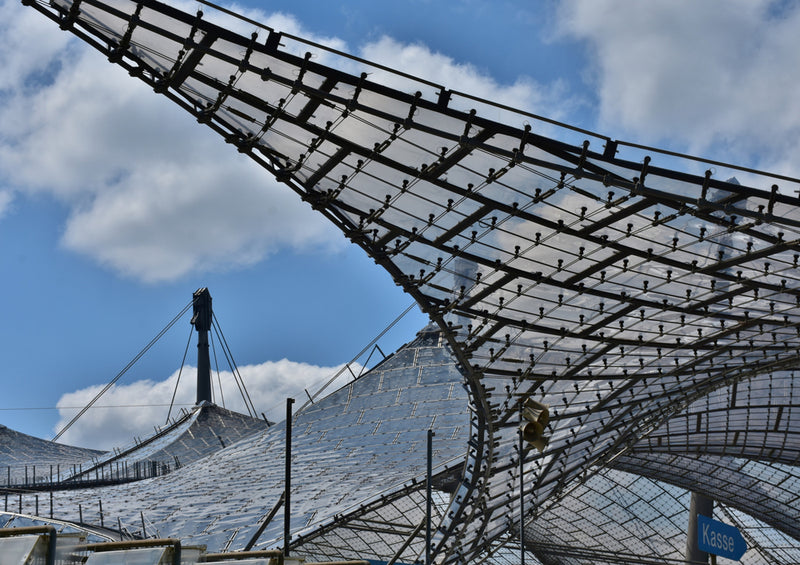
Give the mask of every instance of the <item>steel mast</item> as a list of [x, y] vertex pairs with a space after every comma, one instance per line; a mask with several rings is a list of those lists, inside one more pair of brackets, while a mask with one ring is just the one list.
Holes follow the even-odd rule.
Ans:
[[208, 290], [204, 287], [197, 290], [193, 295], [193, 315], [191, 322], [198, 334], [197, 379], [197, 390], [196, 405], [200, 404], [204, 401], [212, 402], [211, 393], [211, 376], [208, 335], [212, 321], [212, 299]]

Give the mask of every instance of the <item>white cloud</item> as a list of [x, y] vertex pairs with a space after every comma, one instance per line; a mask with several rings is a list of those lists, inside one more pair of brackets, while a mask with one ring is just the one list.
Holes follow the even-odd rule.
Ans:
[[85, 253], [123, 273], [150, 282], [173, 279], [191, 271], [216, 269], [251, 264], [260, 260], [268, 253], [281, 247], [334, 247], [344, 245], [344, 239], [336, 237], [331, 228], [298, 202], [293, 192], [274, 182], [252, 163], [236, 156], [216, 160], [209, 151], [204, 158], [152, 163], [150, 169], [135, 168], [117, 183], [94, 196], [90, 206], [76, 207], [68, 220], [62, 243], [69, 248]]
[[[440, 85], [448, 89], [458, 91], [489, 101], [562, 120], [579, 103], [577, 99], [568, 95], [564, 84], [559, 82], [549, 85], [541, 85], [529, 77], [520, 76], [513, 84], [500, 84], [492, 77], [471, 64], [457, 61], [444, 54], [432, 51], [424, 44], [405, 44], [385, 35], [377, 41], [366, 44], [360, 49], [360, 57]], [[381, 71], [372, 73], [369, 79], [401, 89], [407, 84], [406, 80]], [[476, 105], [474, 101], [467, 101], [461, 104], [468, 108]]]
[[737, 0], [730, 2], [702, 2], [665, 0], [637, 3], [615, 0], [574, 0], [565, 4], [560, 14], [561, 30], [568, 36], [586, 42], [592, 69], [590, 77], [599, 98], [600, 130], [611, 135], [655, 145], [664, 143], [675, 149], [677, 144], [693, 153], [711, 153], [730, 162], [742, 161], [766, 168], [779, 167], [783, 173], [798, 174], [796, 159], [789, 160], [800, 147], [800, 101], [795, 94], [800, 88], [800, 74], [793, 72], [800, 47], [800, 5], [789, 3], [782, 12], [774, 11], [779, 5], [768, 0]]
[[[101, 449], [125, 446], [136, 437], [146, 438], [154, 433], [154, 425], [164, 425], [178, 377], [177, 371], [162, 381], [140, 380], [129, 384], [113, 385], [58, 441], [63, 443]], [[304, 388], [312, 395], [316, 389], [338, 373], [342, 367], [322, 367], [283, 359], [279, 361], [238, 367], [248, 393], [259, 414], [263, 412], [271, 421], [282, 421], [285, 416], [285, 398], [292, 397], [296, 399], [296, 410], [304, 403], [307, 397]], [[95, 385], [83, 389], [63, 394], [57, 404], [60, 418], [53, 431], [59, 431], [87, 404], [100, 392], [104, 385]], [[241, 413], [248, 413], [231, 371], [223, 371], [212, 376], [215, 403]], [[196, 398], [196, 368], [184, 366], [171, 415], [176, 416], [180, 407], [193, 405]], [[346, 370], [339, 379], [346, 379], [352, 376]], [[222, 384], [222, 398], [219, 393], [220, 380]], [[333, 392], [334, 388], [328, 388], [327, 393]]]
[[14, 196], [12, 192], [7, 190], [0, 190], [0, 220], [7, 213], [10, 207], [13, 200]]
[[[40, 15], [13, 2], [3, 2], [4, 21], [0, 30], [0, 52], [3, 56], [0, 116], [0, 178], [20, 193], [47, 193], [68, 204], [69, 214], [62, 241], [65, 248], [82, 253], [125, 275], [149, 282], [173, 280], [192, 272], [249, 265], [282, 247], [340, 249], [346, 244], [333, 227], [289, 190], [165, 98], [160, 97], [94, 52], [61, 32]], [[7, 189], [0, 199], [0, 214], [12, 199]], [[47, 38], [29, 48], [30, 36]], [[285, 16], [278, 21], [292, 23]]]
[[[65, 33], [53, 33], [53, 24], [34, 11], [13, 0], [0, 0], [0, 13], [4, 14], [0, 22], [0, 94], [11, 87], [19, 87], [26, 78], [37, 79], [36, 73], [31, 73], [31, 69], [43, 69], [53, 62], [53, 53], [65, 48], [70, 36]], [[36, 87], [34, 81], [24, 85], [30, 88]]]
[[[322, 45], [340, 51], [348, 51], [347, 45], [341, 38], [314, 34], [292, 15], [279, 12], [271, 13], [234, 3], [223, 6], [241, 16], [278, 32], [302, 38], [307, 41]], [[269, 31], [249, 23], [244, 20], [210, 9], [204, 9], [204, 19], [238, 33], [247, 36], [254, 32], [258, 33], [260, 38], [264, 38]], [[285, 37], [281, 42], [285, 49], [288, 43], [293, 46], [292, 53], [303, 55], [307, 49], [301, 48], [299, 44]], [[189, 13], [194, 13], [198, 5], [191, 2], [172, 2], [173, 5]]]

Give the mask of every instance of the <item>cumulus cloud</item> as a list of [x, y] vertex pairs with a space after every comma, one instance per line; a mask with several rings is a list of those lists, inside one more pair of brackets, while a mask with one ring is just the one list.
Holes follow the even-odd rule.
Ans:
[[[53, 53], [63, 49], [69, 41], [69, 36], [65, 34], [52, 33], [52, 24], [35, 11], [25, 8], [18, 2], [11, 0], [0, 0], [0, 9], [4, 15], [0, 22], [0, 93], [12, 88], [17, 88], [26, 77], [36, 80], [37, 76], [32, 70], [47, 68], [53, 61]], [[33, 36], [37, 41], [30, 41]], [[29, 83], [29, 87], [35, 86]]]
[[[448, 55], [433, 51], [425, 45], [418, 43], [406, 44], [384, 35], [379, 40], [365, 44], [360, 50], [360, 57], [445, 87], [496, 103], [548, 116], [554, 119], [563, 119], [580, 103], [578, 98], [568, 94], [565, 84], [559, 81], [545, 85], [538, 83], [530, 77], [522, 76], [510, 84], [500, 84], [492, 77], [468, 62], [458, 62]], [[372, 73], [369, 79], [400, 88], [404, 87], [408, 81], [381, 71]], [[460, 103], [467, 108], [476, 106], [472, 100]]]
[[13, 192], [6, 190], [0, 190], [0, 220], [6, 214], [10, 207], [13, 200]]
[[[139, 380], [128, 384], [114, 385], [58, 440], [63, 443], [101, 449], [125, 446], [136, 437], [145, 438], [154, 433], [154, 426], [165, 423], [173, 393], [176, 391], [172, 416], [176, 415], [180, 408], [194, 405], [196, 398], [196, 367], [184, 366], [177, 389], [179, 370], [162, 380]], [[239, 371], [250, 398], [260, 416], [262, 412], [272, 421], [282, 421], [285, 415], [285, 398], [292, 397], [298, 401], [297, 408], [305, 402], [307, 389], [310, 394], [340, 372], [343, 367], [323, 367], [281, 359], [283, 360], [239, 367]], [[214, 398], [216, 404], [241, 413], [248, 413], [239, 389], [230, 370], [212, 375]], [[101, 391], [104, 385], [95, 385], [62, 395], [57, 404], [60, 418], [53, 432], [60, 431], [71, 419]], [[339, 377], [345, 381], [353, 375], [345, 370]]]
[[598, 96], [599, 129], [620, 138], [684, 148], [693, 153], [712, 153], [729, 161], [742, 161], [792, 174], [800, 172], [793, 158], [800, 145], [800, 101], [794, 94], [800, 87], [800, 75], [792, 71], [800, 45], [800, 5], [766, 0], [736, 0], [724, 3], [663, 0], [636, 4], [619, 0], [572, 0], [564, 4], [558, 18], [563, 35], [585, 42], [590, 59], [590, 80]]
[[[2, 2], [4, 18], [0, 26], [0, 77], [0, 177], [9, 188], [0, 194], [0, 215], [6, 210], [14, 192], [50, 194], [65, 203], [69, 210], [61, 244], [68, 249], [84, 254], [122, 274], [148, 282], [174, 280], [189, 273], [253, 264], [279, 248], [337, 250], [345, 245], [332, 226], [247, 158], [230, 149], [216, 134], [198, 124], [170, 101], [158, 96], [99, 55], [62, 32], [37, 13], [9, 0]], [[295, 20], [277, 15], [274, 22], [302, 32]], [[30, 37], [44, 38], [30, 45]]]

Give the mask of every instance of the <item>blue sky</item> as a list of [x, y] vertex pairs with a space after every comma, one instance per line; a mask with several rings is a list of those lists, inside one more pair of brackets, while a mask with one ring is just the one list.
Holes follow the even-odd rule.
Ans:
[[[0, 424], [46, 438], [109, 380], [189, 301], [195, 288], [209, 286], [219, 321], [259, 410], [279, 420], [286, 395], [304, 397], [303, 389], [333, 374], [411, 303], [389, 276], [282, 187], [204, 128], [17, 0], [0, 0], [0, 294], [2, 303]], [[751, 0], [725, 2], [588, 0], [552, 2], [474, 0], [385, 2], [308, 2], [282, 1], [239, 3], [248, 16], [290, 33], [328, 42], [357, 55], [470, 92], [614, 137], [797, 176], [796, 154], [800, 144], [800, 75], [795, 72], [800, 43], [800, 3]], [[97, 405], [138, 407], [93, 409], [64, 439], [75, 444], [110, 447], [163, 422], [190, 329], [187, 316]], [[426, 320], [415, 310], [380, 345], [387, 353], [413, 336]], [[192, 402], [192, 384], [180, 389], [178, 401]], [[232, 386], [224, 388], [230, 406], [236, 408]]]

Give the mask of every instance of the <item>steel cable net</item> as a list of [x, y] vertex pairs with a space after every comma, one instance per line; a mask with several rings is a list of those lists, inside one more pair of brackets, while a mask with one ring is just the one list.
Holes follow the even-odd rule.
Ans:
[[[530, 397], [549, 406], [546, 450], [524, 450], [525, 520], [534, 520], [605, 466], [616, 465], [681, 485], [687, 482], [662, 459], [701, 460], [711, 469], [728, 470], [742, 458], [760, 462], [759, 476], [798, 475], [797, 407], [792, 373], [798, 366], [800, 311], [798, 180], [637, 147], [498, 106], [265, 29], [249, 36], [209, 23], [203, 13], [190, 14], [153, 1], [55, 1], [31, 5], [80, 37], [158, 92], [163, 93], [285, 183], [385, 268], [444, 331], [471, 389], [471, 435], [462, 480], [436, 532], [434, 550], [437, 560], [463, 562], [482, 556], [507, 533], [517, 507], [509, 490], [520, 483], [516, 446], [521, 402]], [[796, 540], [797, 530], [778, 517], [797, 514], [796, 497], [771, 507], [753, 500], [749, 510]], [[696, 477], [695, 490], [720, 492], [717, 471]]]
[[[425, 546], [426, 493], [423, 489], [413, 491], [388, 501], [343, 520], [334, 527], [319, 532], [302, 541], [296, 553], [309, 561], [337, 559], [345, 560], [356, 554], [387, 562], [394, 559], [402, 563], [414, 563], [424, 554]], [[447, 497], [443, 492], [436, 492], [432, 517], [435, 522], [441, 520], [443, 510], [447, 505]]]
[[[526, 538], [533, 540], [538, 554], [547, 559], [570, 563], [581, 563], [581, 551], [588, 535], [604, 551], [595, 553], [592, 563], [629, 563], [651, 556], [674, 556], [683, 553], [686, 542], [686, 525], [688, 521], [688, 491], [674, 485], [612, 469], [603, 469], [573, 490], [557, 505], [542, 513], [540, 517], [526, 528]], [[794, 563], [800, 559], [800, 547], [791, 537], [769, 526], [752, 516], [732, 509], [723, 503], [714, 511], [717, 518], [735, 525], [746, 533], [749, 548], [746, 563]], [[746, 482], [740, 477], [733, 490], [740, 490]]]

